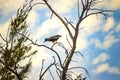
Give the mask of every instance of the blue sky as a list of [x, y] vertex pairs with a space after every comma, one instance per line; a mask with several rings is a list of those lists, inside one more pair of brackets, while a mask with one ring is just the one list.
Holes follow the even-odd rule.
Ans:
[[[85, 56], [85, 60], [83, 59], [79, 56], [76, 56], [72, 59], [80, 59], [80, 65], [84, 66], [89, 72], [91, 77], [90, 80], [120, 80], [120, 31], [120, 4], [119, 0], [103, 0], [105, 1], [95, 6], [101, 8], [116, 10], [115, 11], [114, 13], [108, 13], [111, 15], [106, 19], [104, 19], [104, 17], [100, 15], [98, 18], [94, 15], [95, 16], [90, 16], [81, 23], [80, 26], [85, 28], [80, 31], [77, 43], [77, 50], [81, 51], [84, 56]], [[38, 40], [40, 44], [51, 45], [51, 43], [43, 43], [45, 37], [48, 37], [56, 34], [60, 34], [63, 36], [57, 41], [64, 43], [68, 49], [68, 45], [65, 39], [68, 34], [64, 27], [58, 19], [54, 16], [50, 19], [51, 12], [48, 10], [46, 6], [42, 5], [38, 5], [32, 10], [27, 20], [29, 25], [31, 26], [30, 29], [32, 33], [31, 39], [32, 37], [34, 40]], [[16, 15], [16, 11], [24, 2], [24, 0], [0, 0], [0, 32], [4, 37], [5, 35], [8, 27], [10, 23], [11, 17], [12, 19]], [[62, 16], [76, 23], [77, 19], [78, 19], [76, 9], [76, 0], [48, 0], [48, 1], [53, 8]], [[53, 56], [50, 51], [44, 48], [32, 47], [35, 49], [39, 50], [39, 54], [38, 52], [34, 57], [33, 55], [33, 64], [32, 71], [29, 77], [29, 80], [37, 80], [38, 77], [33, 77], [37, 74], [38, 75], [40, 70], [41, 62], [42, 59], [46, 59], [46, 64], [48, 63], [47, 61], [51, 60], [52, 56]], [[38, 2], [43, 0], [34, 0], [34, 2]], [[1, 40], [0, 38], [0, 42], [4, 42]], [[20, 64], [24, 64], [26, 62], [24, 62]], [[74, 63], [70, 64], [74, 66]], [[43, 56], [42, 52], [43, 53], [45, 54]], [[77, 70], [76, 73], [78, 73]]]

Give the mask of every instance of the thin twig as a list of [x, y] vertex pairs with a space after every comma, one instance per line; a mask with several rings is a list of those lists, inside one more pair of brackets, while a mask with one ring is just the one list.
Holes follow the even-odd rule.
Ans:
[[70, 24], [73, 29], [75, 30], [77, 29], [73, 26], [72, 22], [69, 22], [66, 17], [64, 17], [67, 22], [67, 24]]
[[51, 19], [52, 19], [53, 13], [52, 11], [50, 18]]
[[41, 80], [45, 74], [50, 68], [51, 67], [56, 64], [54, 63], [53, 63], [49, 65], [41, 75], [39, 78], [39, 80]]
[[33, 7], [39, 4], [41, 4], [45, 5], [45, 3], [35, 3], [30, 7]]
[[83, 20], [88, 17], [88, 16], [97, 14], [101, 14], [105, 16], [107, 16], [109, 15], [104, 12], [114, 12], [110, 10], [103, 10], [105, 11], [93, 12], [95, 13], [90, 13], [81, 19]]
[[68, 70], [77, 69], [77, 68], [80, 69], [84, 69], [90, 79], [90, 77], [89, 73], [86, 68], [79, 66], [78, 67], [74, 67], [68, 68]]
[[79, 51], [75, 51], [75, 53], [79, 53], [80, 55], [80, 57], [81, 55], [83, 59], [85, 59], [84, 55]]
[[66, 39], [70, 47], [72, 48], [72, 46], [68, 39], [67, 35], [66, 34]]
[[63, 44], [59, 42], [58, 45], [64, 49], [66, 54], [67, 55], [68, 55], [68, 51]]
[[81, 0], [82, 5], [84, 8], [84, 4], [83, 0]]
[[69, 75], [71, 73], [75, 75], [75, 76], [79, 76], [74, 72], [72, 71], [68, 71]]
[[39, 76], [41, 76], [43, 70], [44, 62], [44, 58], [42, 61], [42, 65]]
[[49, 68], [49, 72], [53, 80], [55, 80], [53, 75], [51, 71], [50, 70]]
[[78, 12], [78, 17], [80, 16], [80, 12], [79, 9], [80, 11], [79, 7], [80, 8], [79, 4], [79, 0], [77, 0], [77, 4]]
[[2, 40], [8, 43], [7, 40], [5, 40], [1, 34], [0, 32], [0, 36]]

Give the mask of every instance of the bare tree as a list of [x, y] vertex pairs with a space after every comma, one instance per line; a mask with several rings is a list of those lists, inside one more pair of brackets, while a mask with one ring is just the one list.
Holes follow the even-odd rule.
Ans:
[[[49, 8], [48, 9], [52, 12], [51, 19], [54, 14], [61, 22], [64, 26], [64, 27], [67, 31], [69, 35], [67, 35], [66, 39], [69, 45], [69, 49], [67, 49], [63, 43], [57, 42], [52, 45], [52, 48], [50, 45], [50, 47], [46, 45], [42, 44], [38, 44], [37, 41], [33, 41], [29, 36], [27, 36], [24, 34], [18, 31], [17, 30], [17, 34], [21, 35], [23, 37], [27, 40], [31, 42], [31, 45], [32, 43], [35, 47], [35, 45], [39, 47], [44, 47], [52, 51], [54, 55], [53, 58], [53, 62], [49, 65], [48, 66], [45, 70], [44, 68], [45, 62], [46, 61], [42, 60], [41, 68], [39, 76], [39, 80], [43, 80], [46, 73], [49, 72], [50, 75], [53, 80], [55, 80], [55, 79], [51, 70], [51, 68], [53, 68], [54, 66], [55, 71], [59, 79], [60, 80], [73, 80], [72, 76], [73, 74], [76, 75], [77, 78], [74, 80], [83, 80], [81, 79], [85, 80], [86, 78], [87, 77], [82, 78], [81, 76], [81, 72], [80, 74], [75, 74], [73, 70], [76, 69], [82, 69], [86, 71], [85, 72], [89, 75], [87, 70], [86, 70], [87, 69], [81, 66], [78, 66], [70, 67], [70, 65], [72, 61], [72, 59], [75, 53], [80, 53], [81, 56], [84, 57], [80, 52], [81, 51], [76, 51], [77, 40], [79, 35], [80, 30], [80, 28], [81, 30], [80, 25], [84, 19], [85, 20], [88, 17], [92, 15], [97, 15], [95, 16], [102, 15], [105, 17], [109, 16], [108, 15], [108, 12], [114, 12], [111, 10], [105, 10], [97, 8], [95, 8], [95, 5], [101, 2], [99, 1], [101, 0], [76, 0], [77, 4], [76, 7], [77, 5], [78, 14], [77, 12], [78, 18], [78, 19], [76, 23], [74, 23], [74, 24], [65, 17], [61, 17], [52, 7], [48, 2], [47, 0], [41, 0], [44, 2], [40, 3], [33, 3], [32, 4], [33, 0], [30, 0], [29, 5], [26, 9], [27, 9], [27, 11], [23, 11], [24, 13], [24, 14], [28, 15], [30, 10], [36, 5], [40, 4], [41, 5], [45, 5]], [[65, 59], [61, 58], [60, 54], [59, 54], [60, 52], [55, 49], [54, 46], [59, 47], [61, 47], [65, 52], [62, 54], [66, 54], [65, 57]], [[82, 6], [81, 12], [80, 10], [80, 6]], [[5, 43], [6, 41], [8, 46], [8, 41], [5, 40]], [[1, 49], [4, 50], [4, 49], [1, 45]], [[71, 26], [73, 30], [71, 32]], [[0, 62], [4, 65], [2, 62], [2, 61]], [[20, 11], [22, 11], [21, 9]], [[19, 80], [21, 80], [20, 78]], [[1, 37], [2, 39], [2, 36]], [[9, 70], [9, 67], [8, 68]]]
[[[60, 79], [61, 80], [72, 79], [70, 71], [72, 72], [72, 69], [81, 69], [81, 68], [85, 70], [88, 73], [86, 69], [84, 67], [78, 66], [73, 67], [69, 68], [69, 66], [72, 60], [72, 58], [76, 52], [76, 48], [77, 40], [79, 33], [80, 29], [80, 25], [84, 19], [85, 20], [88, 17], [92, 15], [96, 15], [98, 16], [99, 14], [105, 16], [103, 17], [107, 17], [109, 15], [106, 13], [110, 12], [114, 12], [111, 10], [105, 10], [97, 8], [95, 8], [95, 5], [101, 2], [99, 1], [101, 0], [77, 0], [77, 2], [78, 14], [77, 12], [78, 17], [77, 24], [76, 22], [75, 26], [66, 18], [61, 17], [52, 7], [48, 2], [47, 0], [43, 0], [43, 1], [48, 8], [49, 8], [52, 13], [51, 17], [53, 15], [54, 15], [59, 19], [64, 26], [65, 28], [68, 32], [70, 39], [70, 40], [66, 39], [68, 42], [70, 47], [70, 50], [67, 50], [62, 43], [57, 42], [56, 44], [57, 44], [62, 47], [65, 51], [66, 55], [67, 53], [66, 57], [62, 63], [60, 56], [57, 51], [52, 48], [48, 48], [49, 47], [43, 46], [45, 47], [53, 51], [57, 56], [59, 60], [58, 63], [54, 58], [54, 64], [57, 70], [58, 75]], [[70, 31], [70, 26], [71, 26], [73, 30], [74, 33], [72, 33], [71, 29]], [[80, 4], [82, 6], [82, 10], [80, 13]], [[72, 43], [69, 42], [70, 41], [71, 39]], [[51, 67], [46, 68], [48, 69]], [[49, 65], [52, 66], [52, 65], [53, 64]], [[67, 25], [71, 25], [69, 26]], [[86, 79], [85, 77], [84, 79]]]
[[[42, 65], [39, 77], [39, 80], [45, 79], [44, 78], [45, 73], [49, 71], [50, 74], [53, 80], [54, 80], [54, 78], [50, 69], [54, 66], [55, 70], [56, 68], [56, 73], [58, 76], [60, 80], [65, 80], [69, 79], [73, 80], [72, 75], [73, 73], [74, 75], [73, 69], [84, 69], [89, 76], [87, 69], [86, 71], [86, 68], [79, 66], [69, 67], [71, 62], [72, 62], [72, 59], [75, 53], [80, 53], [81, 56], [84, 57], [80, 52], [76, 51], [77, 37], [78, 39], [79, 32], [81, 28], [80, 29], [80, 25], [84, 19], [85, 20], [88, 17], [92, 15], [97, 15], [95, 16], [102, 15], [105, 17], [109, 16], [108, 15], [108, 12], [114, 12], [111, 10], [105, 10], [97, 8], [95, 8], [95, 5], [101, 2], [100, 0], [77, 0], [77, 5], [76, 5], [78, 9], [78, 14], [77, 12], [78, 18], [78, 19], [76, 23], [77, 24], [74, 24], [65, 17], [61, 17], [52, 7], [48, 2], [47, 0], [43, 0], [43, 3], [42, 4], [46, 5], [52, 13], [51, 17], [51, 19], [54, 14], [61, 22], [64, 26], [68, 33], [70, 38], [70, 39], [69, 41], [67, 37], [66, 39], [70, 47], [70, 49], [68, 50], [63, 43], [57, 42], [52, 45], [52, 47], [46, 46], [48, 45], [44, 45], [38, 44], [39, 43], [33, 41], [27, 37], [28, 36], [23, 35], [23, 36], [28, 38], [28, 40], [32, 42], [32, 44], [37, 45], [39, 47], [44, 47], [54, 52], [57, 57], [53, 56], [53, 63], [52, 63], [49, 65], [48, 66], [45, 70], [43, 70], [44, 64], [44, 60], [42, 61]], [[60, 56], [58, 51], [54, 49], [54, 46], [56, 45], [63, 48], [65, 51], [66, 57], [62, 62], [62, 60], [61, 56]], [[82, 6], [82, 10], [80, 13], [80, 4]], [[74, 33], [73, 34], [71, 30], [69, 29], [72, 27]], [[81, 75], [75, 75], [79, 78], [81, 78]], [[37, 4], [32, 4], [35, 5], [40, 3], [35, 3]], [[87, 77], [83, 78], [85, 80], [86, 78]], [[69, 42], [72, 41], [71, 43]], [[71, 26], [68, 26], [69, 25]]]

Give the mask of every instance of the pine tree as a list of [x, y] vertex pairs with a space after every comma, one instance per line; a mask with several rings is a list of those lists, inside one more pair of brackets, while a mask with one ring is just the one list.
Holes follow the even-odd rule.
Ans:
[[[26, 18], [27, 18], [29, 13], [31, 10], [32, 9], [30, 5], [31, 5], [31, 3], [27, 3], [22, 6], [24, 7], [22, 7], [17, 10], [17, 14], [15, 18], [11, 20], [9, 28], [7, 32], [6, 38], [4, 38], [0, 33], [0, 37], [3, 39], [4, 43], [5, 44], [1, 43], [0, 46], [0, 80], [22, 80], [27, 77], [27, 73], [30, 71], [31, 63], [32, 63], [31, 60], [31, 56], [37, 52], [38, 51], [31, 51], [32, 47], [30, 44], [27, 44], [28, 39], [22, 35], [26, 35], [29, 36], [27, 31], [29, 26], [27, 25]], [[27, 63], [24, 63], [24, 65], [21, 65], [21, 61], [22, 62], [27, 59], [29, 59]]]

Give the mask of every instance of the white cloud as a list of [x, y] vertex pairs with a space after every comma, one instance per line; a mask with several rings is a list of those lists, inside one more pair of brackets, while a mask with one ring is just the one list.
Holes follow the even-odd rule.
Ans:
[[110, 48], [113, 44], [119, 41], [119, 39], [115, 38], [115, 36], [110, 33], [112, 32], [108, 33], [108, 35], [106, 35], [106, 38], [105, 36], [103, 41], [101, 41], [98, 39], [92, 39], [91, 42], [93, 44], [95, 44], [95, 47], [101, 49], [106, 49]]
[[99, 65], [96, 69], [95, 69], [92, 71], [96, 74], [98, 74], [106, 71], [109, 70], [109, 64], [107, 63]]
[[102, 53], [96, 57], [93, 61], [93, 64], [97, 64], [101, 62], [105, 62], [111, 57], [109, 55], [105, 53]]
[[32, 10], [28, 16], [26, 22], [27, 20], [28, 25], [32, 26], [31, 27], [35, 26], [36, 21], [37, 23], [38, 17], [39, 17], [37, 12], [33, 10]]
[[60, 21], [56, 18], [54, 18], [50, 19], [52, 20], [48, 19], [42, 23], [38, 29], [37, 30], [34, 36], [36, 40], [37, 39], [41, 39], [40, 38], [42, 39], [44, 36], [49, 35], [54, 32], [58, 32], [57, 31], [60, 27], [64, 27], [63, 26]]
[[0, 0], [0, 5], [1, 5], [5, 3], [5, 0]]
[[32, 50], [37, 50], [38, 52], [33, 56], [32, 61], [32, 66], [35, 68], [40, 67], [42, 63], [42, 60], [45, 59], [46, 60], [50, 58], [50, 54], [48, 53], [47, 49], [46, 49], [42, 47], [36, 47], [38, 46], [34, 47], [36, 46], [32, 47], [35, 48]]
[[102, 0], [104, 1], [100, 3], [99, 2], [98, 7], [105, 7], [109, 9], [114, 9], [112, 10], [119, 9], [120, 7], [120, 5], [119, 0]]
[[112, 1], [108, 2], [109, 7], [112, 9], [116, 9], [120, 8], [120, 5], [119, 0], [110, 0]]
[[24, 0], [11, 0], [3, 1], [4, 0], [0, 1], [1, 5], [0, 4], [0, 9], [4, 9], [2, 11], [2, 15], [4, 16], [9, 14], [11, 12], [17, 10], [21, 5], [22, 7], [22, 5], [24, 2]]
[[112, 1], [108, 0], [107, 3], [108, 6], [112, 9], [116, 9], [120, 8], [120, 4], [119, 0], [110, 0]]
[[84, 31], [83, 29], [84, 33], [85, 35], [86, 33], [86, 36], [92, 35], [93, 34], [101, 29], [101, 27], [99, 26], [101, 22], [102, 18], [100, 17], [96, 18], [98, 17], [95, 15], [94, 15], [87, 17], [85, 20], [84, 19], [80, 25], [80, 27], [84, 27]]
[[119, 74], [120, 76], [120, 68], [114, 67], [112, 67], [107, 63], [103, 64], [102, 64], [98, 66], [97, 67], [97, 68], [92, 71], [93, 73], [98, 74], [105, 72], [107, 72], [111, 74]]
[[64, 13], [68, 12], [75, 6], [76, 0], [52, 0], [48, 1], [56, 11], [60, 13]]
[[119, 23], [115, 29], [116, 32], [120, 32], [120, 25]]
[[85, 49], [89, 46], [89, 44], [86, 38], [79, 36], [78, 35], [77, 44], [76, 50], [80, 50], [81, 51]]
[[113, 28], [115, 23], [113, 18], [111, 17], [107, 19], [106, 23], [103, 27], [103, 32], [107, 32], [111, 29]]
[[111, 73], [116, 74], [120, 74], [120, 68], [114, 67], [110, 67], [112, 68], [109, 68], [108, 72]]

